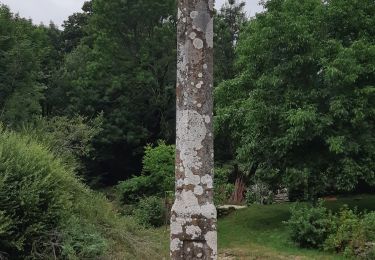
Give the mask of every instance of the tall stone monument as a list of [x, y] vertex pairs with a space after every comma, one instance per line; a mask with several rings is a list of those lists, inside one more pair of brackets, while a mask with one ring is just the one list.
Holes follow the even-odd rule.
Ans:
[[171, 213], [171, 245], [170, 249], [172, 259], [217, 259], [216, 209], [213, 202], [213, 175], [214, 161], [212, 124], [213, 114], [213, 99], [212, 95], [213, 85], [213, 22], [214, 0], [178, 0], [178, 23], [177, 42], [178, 46], [177, 87], [176, 160], [176, 187], [175, 200]]

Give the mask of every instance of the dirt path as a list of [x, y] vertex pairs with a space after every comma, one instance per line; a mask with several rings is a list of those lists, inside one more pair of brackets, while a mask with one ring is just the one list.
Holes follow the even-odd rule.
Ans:
[[272, 252], [265, 252], [262, 250], [260, 251], [254, 250], [250, 252], [246, 250], [240, 249], [236, 249], [238, 250], [230, 250], [220, 253], [218, 257], [219, 260], [306, 260], [311, 258], [303, 257], [305, 256], [284, 255], [276, 254]]

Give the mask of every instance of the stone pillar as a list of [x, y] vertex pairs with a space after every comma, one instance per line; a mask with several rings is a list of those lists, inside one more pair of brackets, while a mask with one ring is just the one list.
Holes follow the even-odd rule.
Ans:
[[214, 164], [212, 118], [213, 114], [213, 99], [212, 95], [213, 85], [213, 22], [214, 0], [178, 0], [178, 31], [177, 38], [178, 50], [177, 87], [176, 160], [176, 197], [171, 213], [171, 259], [217, 259], [216, 209], [213, 202], [213, 172]]

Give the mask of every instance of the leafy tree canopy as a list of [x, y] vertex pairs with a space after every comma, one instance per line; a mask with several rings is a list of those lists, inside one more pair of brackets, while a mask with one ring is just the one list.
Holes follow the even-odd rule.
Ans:
[[[71, 17], [65, 24], [65, 35], [71, 36], [73, 46], [78, 43], [77, 47], [66, 56], [65, 61], [56, 78], [55, 93], [62, 93], [58, 96], [59, 102], [50, 102], [55, 105], [53, 112], [57, 114], [78, 114], [91, 117], [103, 112], [103, 131], [95, 140], [96, 161], [91, 164], [91, 168], [94, 175], [108, 175], [104, 178], [105, 182], [115, 183], [120, 179], [124, 179], [134, 172], [140, 170], [144, 144], [154, 142], [161, 137], [171, 142], [174, 138], [174, 97], [176, 57], [175, 50], [175, 0], [161, 1], [114, 1], [94, 0], [83, 16], [77, 14]], [[75, 34], [84, 36], [81, 40], [76, 38]], [[87, 21], [78, 22], [82, 18]]]
[[256, 177], [276, 185], [283, 183], [303, 195], [309, 197], [332, 190], [350, 191], [363, 184], [375, 186], [375, 139], [374, 135], [375, 89], [375, 33], [375, 6], [372, 0], [355, 0], [351, 1], [339, 0], [271, 0], [264, 3], [266, 11], [250, 21], [239, 37], [236, 68], [239, 73], [234, 79], [224, 82], [216, 90], [217, 111], [216, 124], [219, 132], [229, 129], [231, 140], [235, 143], [237, 159], [247, 167], [256, 169]]
[[52, 23], [49, 28], [42, 26], [36, 26], [32, 24], [30, 20], [23, 19], [11, 13], [9, 9], [5, 6], [0, 5], [0, 106], [0, 119], [8, 125], [14, 128], [23, 122], [30, 121], [33, 117], [43, 114], [43, 108], [42, 103], [49, 79], [58, 55], [55, 51], [53, 39], [56, 28]]

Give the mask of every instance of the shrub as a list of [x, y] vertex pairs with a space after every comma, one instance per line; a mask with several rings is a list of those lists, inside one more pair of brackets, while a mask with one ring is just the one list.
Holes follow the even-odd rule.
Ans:
[[22, 255], [26, 255], [31, 252], [33, 245], [32, 241], [42, 241], [38, 238], [55, 229], [63, 219], [67, 218], [68, 209], [72, 207], [73, 202], [71, 193], [69, 191], [72, 185], [77, 182], [73, 174], [69, 174], [62, 162], [46, 151], [44, 147], [33, 142], [28, 138], [9, 132], [1, 132], [0, 133], [0, 209], [2, 222], [0, 230], [0, 248], [11, 255], [14, 251]]
[[153, 184], [151, 180], [152, 179], [147, 176], [142, 175], [140, 176], [136, 176], [126, 181], [120, 182], [117, 186], [116, 188], [120, 198], [121, 203], [127, 205], [134, 204], [138, 203], [142, 196], [152, 195], [152, 193], [156, 193], [158, 192], [154, 189], [156, 188], [157, 189]]
[[348, 257], [354, 257], [357, 259], [374, 259], [375, 253], [375, 212], [364, 214], [359, 213], [345, 206], [335, 215], [325, 209], [321, 201], [314, 207], [310, 206], [294, 205], [291, 209], [291, 218], [287, 222], [292, 240], [297, 243], [302, 247], [308, 247], [323, 248], [328, 251], [332, 251], [343, 254]]
[[[373, 259], [375, 259], [375, 212], [370, 212], [372, 213], [365, 214], [361, 220], [360, 227], [361, 227], [363, 236], [362, 237], [363, 238], [362, 243], [358, 243], [354, 249], [353, 247], [351, 254], [354, 255], [359, 258], [368, 260]], [[361, 236], [356, 235], [358, 236], [354, 236], [354, 238], [360, 237]]]
[[366, 238], [370, 241], [375, 241], [375, 212], [371, 212], [364, 215], [362, 222], [362, 224], [364, 228]]
[[160, 140], [156, 148], [149, 145], [145, 147], [145, 154], [143, 160], [143, 164], [142, 175], [134, 177], [117, 185], [117, 189], [120, 199], [123, 204], [133, 204], [138, 202], [142, 197], [149, 196], [156, 196], [163, 197], [165, 192], [168, 191], [174, 190], [174, 181], [175, 147], [171, 145], [167, 145]]
[[149, 197], [147, 197], [140, 200], [137, 207], [134, 212], [134, 215], [137, 220], [143, 225], [147, 227], [159, 227], [163, 225], [165, 221], [165, 208], [161, 199], [157, 197], [153, 196]]
[[223, 167], [217, 168], [215, 168], [214, 187], [214, 199], [215, 205], [223, 205], [228, 202], [234, 190], [234, 184], [230, 183], [229, 184], [229, 179], [230, 169]]
[[101, 132], [102, 121], [103, 121], [102, 115], [90, 120], [84, 117], [78, 116], [72, 118], [62, 117], [54, 117], [47, 119], [43, 118], [39, 118], [28, 124], [23, 127], [22, 133], [29, 136], [48, 147], [54, 154], [58, 156], [71, 165], [75, 165], [78, 170], [82, 173], [85, 173], [85, 168], [82, 162], [82, 159], [89, 159], [93, 158], [94, 148], [92, 142], [93, 138]]
[[57, 154], [72, 155], [76, 158], [88, 157], [94, 149], [92, 143], [92, 139], [102, 131], [101, 125], [102, 127], [103, 116], [101, 115], [93, 119], [88, 119], [84, 117], [80, 116], [69, 118], [64, 116], [60, 117], [44, 118], [39, 118], [33, 121], [33, 123], [24, 127], [23, 132], [36, 138], [41, 142], [50, 145], [51, 149]]
[[337, 215], [333, 217], [332, 233], [328, 237], [324, 244], [325, 249], [334, 251], [338, 252], [342, 252], [347, 251], [349, 254], [349, 248], [348, 246], [352, 244], [354, 236], [357, 235], [363, 236], [362, 232], [359, 227], [360, 227], [360, 220], [356, 213], [353, 210], [349, 209], [345, 206]]
[[317, 248], [321, 247], [328, 236], [330, 232], [332, 223], [331, 215], [323, 205], [322, 200], [315, 206], [311, 206], [299, 204], [294, 205], [291, 209], [291, 217], [286, 223], [288, 226], [291, 238], [295, 242], [302, 247], [306, 247]]
[[326, 250], [338, 252], [342, 252], [349, 257], [355, 257], [363, 259], [374, 259], [370, 257], [374, 254], [375, 246], [375, 213], [359, 214], [345, 206], [333, 219], [333, 228], [331, 233], [325, 242], [324, 246]]
[[49, 259], [59, 258], [76, 259], [97, 259], [104, 256], [110, 259], [148, 259], [152, 256], [158, 254], [156, 243], [151, 240], [148, 232], [144, 231], [134, 221], [121, 217], [103, 195], [92, 191], [82, 184], [73, 172], [73, 168], [55, 156], [50, 150], [34, 141], [30, 137], [7, 131], [0, 131], [0, 259]]

